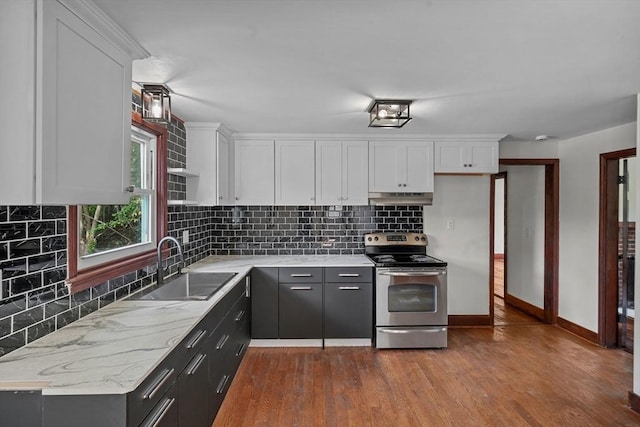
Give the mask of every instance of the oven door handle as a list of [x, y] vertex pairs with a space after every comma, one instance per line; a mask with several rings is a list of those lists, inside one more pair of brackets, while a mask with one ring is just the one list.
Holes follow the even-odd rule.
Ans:
[[391, 329], [379, 328], [379, 331], [383, 333], [396, 334], [401, 334], [424, 333], [434, 333], [441, 332], [446, 330], [446, 328], [433, 328], [431, 327], [427, 329]]
[[438, 276], [446, 273], [442, 271], [415, 271], [407, 272], [385, 271], [380, 271], [377, 273], [381, 275], [392, 276], [403, 277], [426, 276]]

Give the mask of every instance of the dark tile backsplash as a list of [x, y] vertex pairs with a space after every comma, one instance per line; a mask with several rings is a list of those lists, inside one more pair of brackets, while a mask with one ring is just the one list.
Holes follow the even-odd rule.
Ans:
[[[71, 323], [82, 317], [155, 282], [155, 265], [128, 273], [71, 296], [65, 284], [67, 272], [67, 223], [65, 206], [0, 206], [0, 356]], [[189, 230], [189, 243], [183, 244], [187, 266], [210, 255], [276, 255], [359, 254], [363, 252], [363, 234], [376, 231], [422, 231], [422, 207], [415, 206], [381, 207], [360, 206], [334, 207], [296, 206], [251, 206], [229, 207], [169, 206], [168, 215], [169, 234], [182, 241], [184, 231]], [[168, 167], [186, 167], [186, 129], [178, 119], [168, 124]], [[184, 177], [168, 175], [169, 200], [186, 200], [186, 181]], [[178, 270], [178, 251], [171, 245], [170, 255], [164, 264], [170, 274]], [[139, 96], [133, 95], [133, 109], [140, 113]]]

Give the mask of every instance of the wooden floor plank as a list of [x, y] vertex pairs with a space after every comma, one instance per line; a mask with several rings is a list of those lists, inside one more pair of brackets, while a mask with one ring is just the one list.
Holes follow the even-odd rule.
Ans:
[[627, 408], [627, 393], [632, 387], [632, 356], [624, 351], [600, 348], [557, 327], [536, 323], [524, 325], [489, 328], [456, 328], [449, 332], [449, 348], [442, 350], [378, 350], [366, 347], [336, 348], [250, 348], [247, 353], [213, 426], [529, 426], [639, 426], [640, 416]]

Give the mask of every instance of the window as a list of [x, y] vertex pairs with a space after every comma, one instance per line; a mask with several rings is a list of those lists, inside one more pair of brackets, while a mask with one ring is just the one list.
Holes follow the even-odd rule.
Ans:
[[131, 176], [130, 201], [127, 205], [78, 205], [78, 265], [80, 269], [93, 266], [126, 256], [146, 251], [156, 247], [156, 218], [157, 212], [155, 188], [156, 154], [156, 137], [134, 126], [132, 131], [130, 172]]
[[72, 293], [89, 287], [153, 263], [157, 241], [166, 234], [167, 225], [166, 190], [166, 129], [160, 126], [144, 122], [134, 113], [132, 130], [130, 176], [130, 202], [125, 205], [82, 205], [69, 207], [68, 266], [69, 270], [68, 275]]

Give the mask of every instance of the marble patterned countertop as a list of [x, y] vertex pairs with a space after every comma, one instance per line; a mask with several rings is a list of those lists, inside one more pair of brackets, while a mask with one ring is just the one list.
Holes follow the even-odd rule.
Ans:
[[41, 389], [43, 394], [52, 395], [91, 394], [122, 394], [134, 390], [211, 309], [254, 267], [365, 267], [374, 265], [363, 255], [316, 255], [312, 256], [212, 256], [190, 266], [190, 270], [232, 272], [239, 273], [208, 301], [160, 301], [126, 300], [118, 301], [32, 343], [18, 349], [0, 358], [0, 390]]

